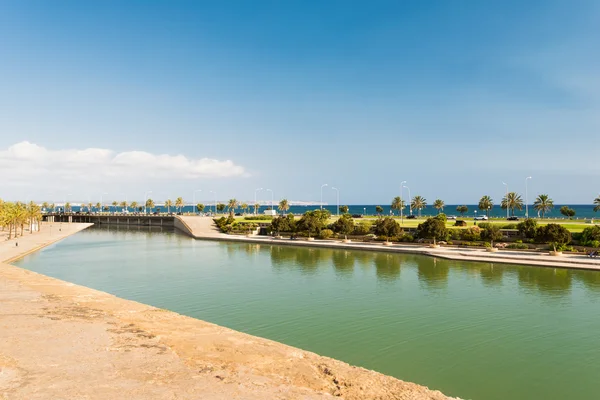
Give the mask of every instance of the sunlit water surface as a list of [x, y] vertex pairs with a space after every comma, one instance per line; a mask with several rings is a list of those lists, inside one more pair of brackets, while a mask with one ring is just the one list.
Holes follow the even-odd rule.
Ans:
[[353, 251], [197, 241], [173, 232], [92, 228], [18, 261], [19, 266], [51, 276], [281, 342], [431, 387], [465, 399], [594, 399], [600, 394], [600, 272], [450, 261], [420, 256]]

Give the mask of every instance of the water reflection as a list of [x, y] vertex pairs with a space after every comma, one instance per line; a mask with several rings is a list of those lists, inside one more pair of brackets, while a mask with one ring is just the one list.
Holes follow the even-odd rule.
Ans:
[[417, 262], [418, 274], [418, 278], [420, 282], [426, 284], [429, 288], [436, 289], [445, 288], [447, 285], [450, 268], [448, 260], [439, 259], [430, 257], [419, 257]]
[[375, 253], [373, 257], [373, 263], [375, 266], [377, 279], [386, 282], [391, 282], [397, 279], [400, 275], [401, 264], [400, 259], [401, 256], [397, 254], [383, 253]]
[[479, 266], [478, 265], [479, 275], [483, 284], [487, 286], [500, 286], [503, 280], [505, 269], [505, 267], [501, 265], [488, 264], [484, 264]]
[[542, 267], [537, 268], [527, 267], [519, 267], [517, 275], [520, 287], [528, 291], [536, 291], [543, 294], [554, 296], [562, 296], [570, 293], [571, 288], [573, 271], [566, 269]]
[[352, 252], [345, 250], [340, 251], [333, 251], [331, 256], [333, 265], [335, 268], [336, 273], [342, 276], [347, 276], [351, 275], [354, 269], [355, 260], [355, 256]]

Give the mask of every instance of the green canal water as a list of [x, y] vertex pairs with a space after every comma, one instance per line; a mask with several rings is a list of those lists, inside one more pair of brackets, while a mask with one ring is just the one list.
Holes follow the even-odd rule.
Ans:
[[600, 272], [459, 262], [409, 255], [197, 241], [176, 233], [124, 230], [89, 229], [17, 262], [19, 266], [51, 276], [281, 342], [441, 390], [446, 394], [467, 399], [593, 399], [600, 397]]

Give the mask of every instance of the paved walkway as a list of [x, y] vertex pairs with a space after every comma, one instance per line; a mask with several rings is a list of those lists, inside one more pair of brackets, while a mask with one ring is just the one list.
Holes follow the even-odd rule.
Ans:
[[[118, 298], [109, 294], [52, 278], [0, 262], [0, 397], [9, 400], [110, 399], [151, 400], [232, 400], [296, 399], [311, 400], [340, 398], [350, 400], [440, 400], [448, 398], [442, 393], [302, 350], [146, 305]], [[85, 228], [88, 224], [63, 224], [59, 231], [44, 231], [19, 238], [19, 247], [10, 242], [0, 244], [0, 260], [14, 259]]]
[[570, 254], [566, 253], [559, 257], [551, 256], [547, 253], [529, 252], [514, 250], [500, 250], [494, 253], [488, 252], [482, 248], [468, 248], [446, 247], [432, 248], [428, 246], [409, 244], [394, 244], [390, 246], [385, 246], [380, 242], [372, 243], [358, 242], [344, 243], [339, 240], [318, 240], [308, 241], [304, 239], [291, 240], [287, 239], [275, 239], [265, 236], [254, 236], [248, 237], [241, 235], [229, 235], [218, 232], [211, 218], [205, 217], [186, 216], [178, 218], [183, 220], [190, 231], [189, 234], [198, 239], [230, 241], [268, 243], [282, 245], [321, 247], [344, 249], [420, 254], [456, 260], [496, 263], [517, 264], [535, 266], [580, 269], [600, 270], [600, 258], [593, 259], [583, 254]]

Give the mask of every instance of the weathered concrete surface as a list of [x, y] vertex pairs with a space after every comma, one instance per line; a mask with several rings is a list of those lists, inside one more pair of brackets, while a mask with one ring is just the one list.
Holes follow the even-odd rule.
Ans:
[[183, 231], [197, 239], [232, 241], [283, 245], [334, 248], [349, 250], [361, 250], [386, 252], [419, 254], [455, 260], [505, 264], [516, 264], [543, 267], [600, 270], [600, 258], [593, 259], [581, 253], [570, 254], [566, 253], [559, 257], [551, 256], [547, 253], [528, 252], [515, 250], [503, 250], [493, 253], [488, 252], [482, 248], [465, 248], [447, 247], [431, 248], [427, 245], [403, 244], [394, 244], [390, 246], [385, 246], [380, 242], [371, 243], [359, 242], [344, 243], [339, 240], [318, 240], [308, 241], [304, 239], [293, 240], [285, 239], [275, 239], [264, 236], [256, 236], [228, 235], [219, 232], [211, 219], [206, 217], [186, 216], [180, 217], [186, 227]]
[[[352, 400], [377, 399], [447, 399], [442, 393], [305, 351], [142, 304], [118, 298], [103, 292], [65, 282], [0, 262], [0, 395], [5, 399], [15, 400], [60, 399], [205, 399], [210, 400], [249, 399], [315, 399], [342, 398]], [[19, 238], [19, 254], [9, 246], [1, 250], [0, 259], [14, 259], [59, 238], [47, 232]], [[61, 237], [85, 228], [74, 224], [62, 224]]]

